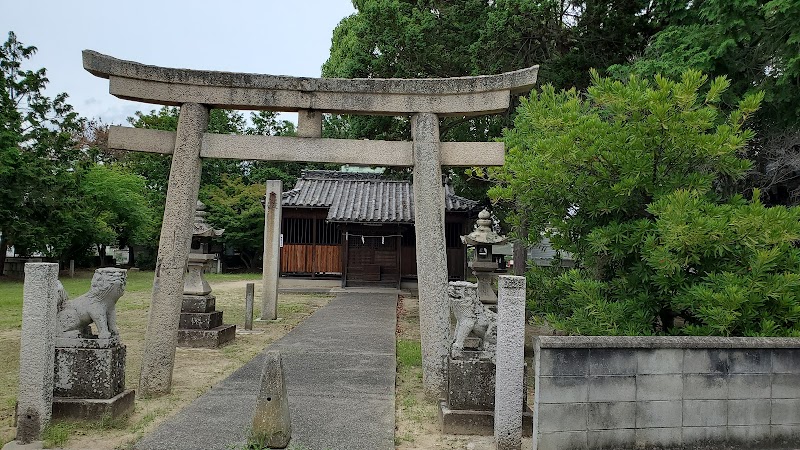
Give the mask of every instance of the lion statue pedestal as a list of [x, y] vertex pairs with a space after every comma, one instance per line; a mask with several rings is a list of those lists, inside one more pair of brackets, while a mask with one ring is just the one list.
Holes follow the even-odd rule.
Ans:
[[[122, 344], [116, 324], [115, 304], [125, 291], [126, 273], [125, 269], [103, 268], [96, 271], [93, 277], [90, 291], [71, 301], [67, 301], [66, 293], [61, 288], [57, 319], [59, 328], [56, 335], [53, 411], [53, 418], [96, 419], [107, 417], [115, 418], [129, 414], [134, 408], [135, 390], [125, 390], [125, 369], [126, 347]], [[96, 334], [92, 334], [91, 323], [96, 327]]]

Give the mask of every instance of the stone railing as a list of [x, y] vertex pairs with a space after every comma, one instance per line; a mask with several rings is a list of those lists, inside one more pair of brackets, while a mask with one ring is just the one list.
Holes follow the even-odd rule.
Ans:
[[541, 336], [534, 339], [535, 355], [534, 450], [568, 449], [635, 448], [793, 448], [800, 440], [800, 339], [780, 338], [646, 337], [583, 337]]

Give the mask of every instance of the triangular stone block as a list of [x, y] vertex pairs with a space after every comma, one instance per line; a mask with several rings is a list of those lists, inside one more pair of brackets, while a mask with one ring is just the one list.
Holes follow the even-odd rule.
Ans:
[[278, 351], [267, 352], [262, 374], [259, 393], [257, 399], [251, 439], [265, 447], [272, 448], [287, 448], [291, 438], [291, 428], [287, 389], [284, 380], [281, 356]]

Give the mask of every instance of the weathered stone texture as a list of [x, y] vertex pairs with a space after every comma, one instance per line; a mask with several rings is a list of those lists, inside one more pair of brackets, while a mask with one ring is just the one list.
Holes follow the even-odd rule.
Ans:
[[179, 329], [177, 341], [178, 345], [183, 347], [204, 348], [217, 348], [235, 339], [236, 331], [236, 325], [232, 324], [218, 326], [210, 329]]
[[203, 105], [188, 103], [181, 106], [163, 221], [153, 288], [140, 381], [140, 393], [144, 396], [155, 395], [170, 392], [180, 311], [182, 300], [186, 264], [191, 242], [196, 203], [199, 189], [201, 170], [200, 150], [203, 134], [208, 127], [209, 109]]
[[442, 184], [439, 145], [439, 123], [436, 114], [422, 113], [412, 117], [412, 131], [414, 151], [414, 173], [413, 177], [416, 247], [420, 252], [417, 258], [420, 320], [423, 367], [423, 382], [426, 393], [435, 398], [441, 397], [446, 390], [445, 367], [445, 359], [448, 354], [450, 326], [450, 313], [447, 298], [447, 285], [448, 281], [444, 226], [444, 190]]
[[525, 395], [524, 382], [525, 306], [525, 277], [507, 276], [500, 275], [498, 281], [498, 306], [496, 364], [495, 415], [494, 432], [498, 450], [521, 449], [523, 401]]
[[469, 356], [479, 352], [464, 352], [464, 359], [448, 359], [448, 381], [447, 404], [448, 408], [456, 410], [471, 410], [494, 411], [495, 399], [495, 365], [490, 359], [481, 359]]
[[281, 202], [282, 196], [282, 180], [268, 180], [266, 184], [265, 214], [264, 246], [262, 284], [262, 305], [261, 320], [277, 320], [278, 279], [280, 268], [280, 243], [282, 208]]
[[26, 263], [25, 268], [25, 278], [23, 292], [22, 327], [20, 343], [19, 389], [17, 397], [18, 424], [16, 440], [23, 445], [41, 439], [41, 432], [51, 419], [54, 377], [55, 339], [58, 293], [59, 286], [58, 279], [59, 266], [55, 263]]
[[99, 420], [105, 418], [110, 418], [114, 419], [126, 416], [133, 412], [135, 399], [135, 391], [131, 390], [124, 390], [112, 398], [103, 399], [54, 398], [53, 407], [53, 417], [59, 419], [70, 419]]
[[534, 417], [534, 449], [541, 450], [572, 448], [598, 449], [603, 448], [633, 449], [648, 446], [718, 449], [793, 448], [800, 432], [800, 340], [779, 338], [642, 338], [597, 338], [602, 346], [589, 337], [537, 337], [534, 341], [536, 363]]
[[266, 353], [253, 421], [252, 434], [252, 439], [264, 446], [270, 448], [286, 448], [291, 440], [291, 424], [287, 389], [284, 380], [283, 369], [280, 352], [271, 351]]
[[[238, 159], [272, 161], [297, 161], [404, 167], [413, 167], [412, 142], [396, 141], [333, 139], [327, 138], [306, 138], [286, 136], [253, 136], [204, 133], [201, 157], [206, 158]], [[504, 164], [504, 144], [500, 142], [441, 142], [440, 147], [442, 166], [499, 166]], [[112, 126], [109, 132], [109, 146], [114, 149], [167, 154], [173, 154], [176, 132]]]
[[322, 115], [320, 112], [311, 110], [300, 110], [298, 113], [298, 126], [296, 132], [297, 136], [303, 138], [320, 138], [322, 135]]
[[[125, 365], [126, 347], [116, 342], [104, 348], [92, 348], [88, 346], [56, 347], [54, 396], [59, 397], [97, 399], [110, 399], [123, 391], [125, 386]], [[90, 339], [76, 339], [76, 341], [93, 341]]]
[[346, 79], [308, 78], [164, 68], [121, 60], [86, 49], [83, 53], [84, 68], [97, 76], [110, 79], [110, 93], [124, 99], [171, 105], [179, 105], [185, 102], [206, 104], [216, 108], [290, 111], [309, 110], [338, 113], [361, 113], [402, 115], [425, 111], [444, 114], [465, 115], [477, 115], [498, 112], [508, 109], [510, 93], [529, 91], [536, 82], [538, 66], [496, 75], [469, 77], [430, 79]]

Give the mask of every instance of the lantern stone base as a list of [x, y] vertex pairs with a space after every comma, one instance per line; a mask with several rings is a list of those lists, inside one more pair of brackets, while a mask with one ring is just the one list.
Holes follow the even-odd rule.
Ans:
[[126, 416], [133, 412], [134, 408], [135, 394], [135, 390], [126, 390], [111, 398], [107, 399], [95, 399], [75, 398], [53, 397], [52, 414], [53, 419], [97, 420], [104, 418], [110, 418], [114, 419]]
[[215, 296], [209, 294], [203, 295], [197, 295], [183, 294], [182, 309], [180, 316], [178, 335], [178, 346], [198, 348], [217, 348], [235, 339], [236, 331], [236, 326], [223, 324], [223, 311], [215, 311]]
[[205, 313], [215, 311], [215, 296], [211, 295], [191, 295], [183, 294], [181, 311], [185, 313]]
[[205, 330], [199, 329], [178, 329], [178, 346], [184, 347], [203, 348], [216, 348], [222, 346], [235, 339], [236, 331], [236, 325], [230, 324], [226, 325], [221, 325], [215, 328]]

